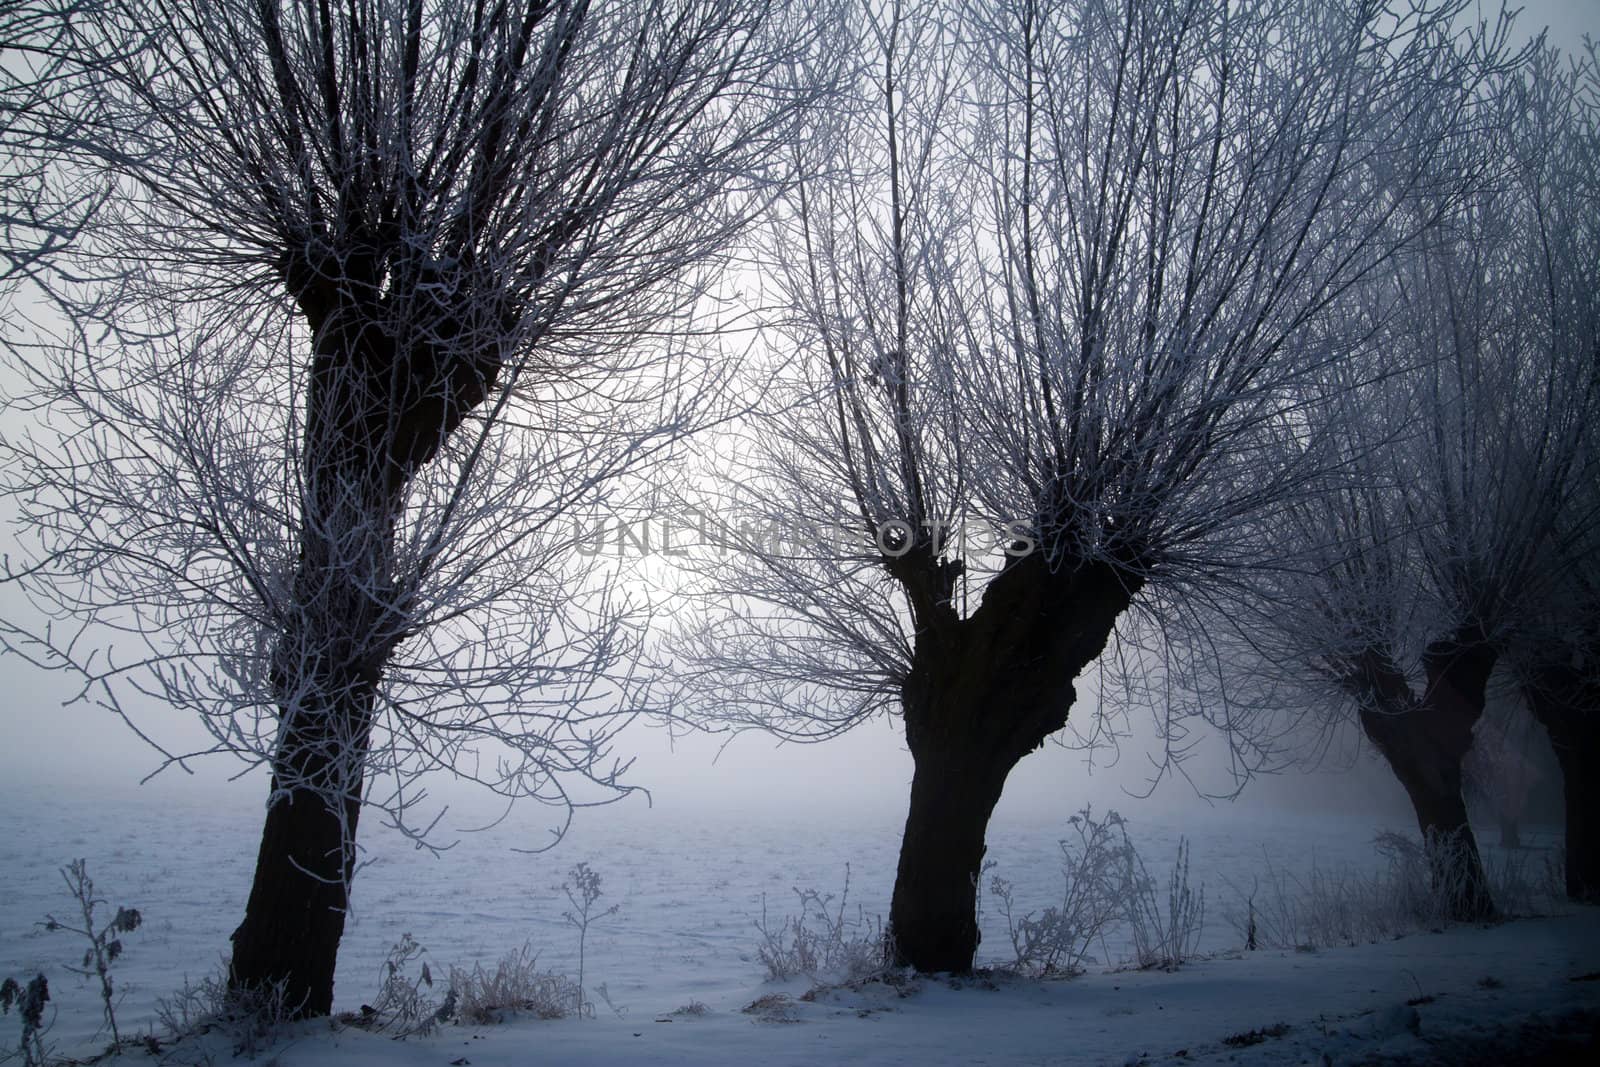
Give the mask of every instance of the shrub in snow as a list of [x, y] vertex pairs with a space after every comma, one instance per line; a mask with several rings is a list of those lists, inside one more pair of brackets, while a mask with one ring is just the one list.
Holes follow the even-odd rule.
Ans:
[[1114, 928], [1125, 928], [1133, 944], [1135, 966], [1174, 968], [1196, 954], [1204, 916], [1204, 892], [1189, 885], [1189, 844], [1180, 838], [1177, 861], [1169, 877], [1165, 904], [1160, 900], [1156, 881], [1149, 873], [1129, 835], [1126, 821], [1113, 810], [1097, 821], [1088, 806], [1068, 821], [1074, 835], [1061, 840], [1063, 888], [1060, 904], [1018, 915], [1012, 884], [1002, 877], [992, 878], [990, 888], [1007, 923], [1014, 958], [1004, 966], [1021, 974], [1043, 976], [1081, 973], [1086, 963], [1095, 962], [1089, 951], [1098, 942], [1104, 950], [1105, 935]]
[[1309, 950], [1322, 947], [1373, 942], [1419, 928], [1419, 921], [1404, 902], [1418, 896], [1417, 887], [1407, 885], [1409, 861], [1396, 859], [1387, 873], [1363, 873], [1344, 868], [1330, 870], [1314, 863], [1303, 876], [1274, 865], [1269, 856], [1264, 877], [1255, 878], [1248, 893], [1229, 882], [1239, 904], [1224, 909], [1224, 917], [1249, 947]]
[[869, 919], [858, 905], [853, 915], [847, 907], [851, 868], [846, 863], [844, 887], [835, 904], [835, 896], [810, 889], [793, 888], [799, 903], [799, 915], [786, 916], [776, 928], [769, 922], [765, 894], [762, 899], [762, 914], [755, 924], [762, 938], [757, 952], [771, 982], [803, 975], [815, 981], [854, 981], [882, 972], [891, 958], [881, 920]]
[[[432, 989], [434, 982], [424, 949], [409, 933], [405, 933], [400, 941], [392, 947], [382, 967], [379, 991], [371, 1003], [362, 1006], [361, 1022], [374, 1030], [391, 1032], [400, 1037], [426, 1033], [453, 1014], [453, 996], [448, 993], [443, 1004], [423, 991]], [[416, 978], [411, 975], [412, 964], [420, 964]]]
[[[536, 954], [528, 944], [502, 957], [492, 969], [476, 963], [471, 970], [450, 967], [448, 988], [442, 1003], [424, 993], [434, 985], [428, 963], [422, 962], [416, 977], [411, 977], [411, 965], [420, 961], [424, 950], [407, 934], [390, 953], [380, 993], [372, 1005], [362, 1008], [377, 1029], [393, 1030], [400, 1037], [429, 1032], [436, 1024], [452, 1019], [478, 1024], [496, 1023], [513, 1014], [531, 1014], [539, 1018], [592, 1017], [595, 1008], [584, 993], [584, 981], [587, 933], [594, 923], [619, 911], [617, 904], [600, 910], [596, 905], [603, 894], [600, 875], [583, 861], [572, 868], [561, 887], [572, 907], [562, 917], [579, 932], [578, 979], [538, 969]], [[599, 995], [610, 1004], [603, 984]]]
[[[1378, 908], [1392, 910], [1396, 932], [1442, 925], [1453, 920], [1449, 901], [1457, 900], [1463, 890], [1458, 873], [1468, 868], [1458, 857], [1467, 847], [1460, 838], [1432, 832], [1419, 839], [1387, 831], [1378, 835], [1373, 844], [1388, 862], [1386, 871], [1377, 884]], [[1529, 853], [1520, 851], [1485, 855], [1483, 864], [1488, 891], [1503, 916], [1546, 914], [1565, 908], [1564, 874], [1559, 864], [1548, 859], [1535, 871], [1530, 871]]]
[[1546, 852], [1538, 868], [1537, 878], [1533, 892], [1543, 913], [1563, 913], [1569, 910], [1569, 899], [1566, 888], [1567, 882], [1565, 847]]
[[1526, 847], [1512, 849], [1486, 850], [1483, 858], [1489, 889], [1503, 917], [1525, 917], [1565, 913], [1571, 909], [1566, 889], [1565, 852], [1562, 847], [1541, 851]]
[[573, 909], [563, 913], [564, 920], [579, 931], [578, 974], [575, 993], [577, 1014], [581, 1017], [593, 1015], [593, 1005], [583, 998], [587, 931], [592, 923], [613, 915], [620, 909], [618, 904], [602, 910], [595, 910], [598, 899], [602, 896], [600, 875], [585, 862], [579, 862], [570, 870], [566, 882], [561, 886]]
[[1450, 919], [1445, 904], [1461, 888], [1455, 882], [1462, 865], [1449, 862], [1450, 856], [1463, 850], [1459, 840], [1429, 834], [1419, 842], [1399, 833], [1383, 831], [1375, 839], [1375, 848], [1387, 861], [1387, 883], [1393, 899], [1387, 902], [1402, 923], [1408, 916], [1420, 924], [1443, 923]]
[[120, 1047], [121, 1041], [114, 1012], [115, 1000], [110, 966], [124, 951], [119, 934], [132, 933], [142, 922], [138, 909], [118, 907], [112, 917], [102, 925], [97, 923], [96, 912], [107, 902], [95, 896], [94, 882], [87, 875], [85, 859], [79, 858], [59, 871], [78, 906], [82, 923], [81, 927], [57, 920], [53, 915], [47, 915], [43, 926], [50, 931], [62, 930], [80, 935], [89, 943], [80, 966], [68, 966], [76, 974], [99, 979], [105, 1019], [113, 1039], [113, 1047]]
[[526, 945], [502, 957], [491, 971], [476, 964], [470, 972], [451, 967], [447, 1000], [453, 1009], [453, 1017], [459, 1021], [481, 1024], [501, 1022], [509, 1014], [528, 1013], [542, 1019], [562, 1018], [572, 1014], [580, 999], [580, 989], [568, 976], [538, 970], [536, 954]]
[[1088, 806], [1069, 820], [1074, 836], [1061, 840], [1063, 890], [1060, 904], [1018, 915], [1011, 882], [995, 875], [989, 886], [1006, 921], [1014, 957], [1007, 967], [1019, 973], [1037, 976], [1081, 974], [1085, 963], [1094, 962], [1088, 951], [1098, 941], [1102, 943], [1105, 931], [1124, 916], [1126, 904], [1133, 896], [1132, 880], [1136, 856], [1121, 817], [1113, 810], [1096, 822]]
[[773, 1023], [796, 1023], [800, 1021], [795, 1007], [789, 995], [780, 992], [765, 994], [741, 1009], [742, 1013], [753, 1016], [759, 1021]]
[[9, 976], [0, 985], [0, 1009], [9, 1014], [13, 1005], [17, 1006], [21, 1029], [21, 1038], [17, 1053], [26, 1067], [41, 1067], [46, 1062], [47, 1054], [42, 1038], [49, 1025], [44, 1019], [44, 1006], [49, 1001], [48, 982], [43, 974], [37, 974], [24, 985]]
[[1189, 884], [1190, 846], [1185, 838], [1180, 838], [1176, 861], [1169, 876], [1166, 905], [1161, 906], [1155, 880], [1151, 878], [1136, 851], [1130, 847], [1125, 851], [1128, 874], [1126, 881], [1131, 890], [1128, 900], [1128, 919], [1133, 938], [1136, 964], [1141, 968], [1173, 969], [1195, 956], [1204, 919], [1204, 889], [1194, 890]]
[[291, 1001], [287, 981], [269, 985], [230, 989], [225, 970], [192, 984], [186, 979], [177, 993], [157, 1000], [157, 1018], [173, 1043], [180, 1043], [213, 1032], [224, 1034], [230, 1042], [234, 1056], [252, 1059], [276, 1044], [284, 1028], [295, 1018], [299, 1004]]
[[1253, 927], [1257, 948], [1305, 949], [1375, 942], [1422, 928], [1434, 918], [1432, 909], [1416, 910], [1416, 902], [1426, 897], [1427, 863], [1391, 846], [1384, 870], [1372, 873], [1348, 868], [1324, 868], [1314, 862], [1302, 876], [1280, 867], [1267, 858], [1265, 876], [1254, 879], [1249, 894], [1229, 883], [1242, 904], [1224, 909], [1224, 917], [1248, 944]]
[[481, 1025], [500, 1022], [512, 1015], [529, 1014], [542, 1019], [564, 1018], [579, 1010], [579, 986], [566, 976], [538, 970], [537, 955], [528, 944], [503, 956], [491, 969], [476, 963], [471, 970], [450, 967], [447, 986], [442, 1000], [429, 995], [435, 984], [424, 950], [409, 933], [391, 949], [383, 968], [382, 985], [372, 1004], [363, 1005], [360, 1016], [346, 1019], [364, 1028], [391, 1033], [399, 1039], [430, 1032], [438, 1025], [451, 1020]]
[[[1385, 831], [1372, 844], [1385, 863], [1375, 872], [1323, 868], [1315, 864], [1302, 876], [1278, 867], [1267, 858], [1265, 880], [1256, 877], [1248, 893], [1229, 883], [1239, 902], [1223, 914], [1248, 947], [1252, 933], [1259, 947], [1306, 948], [1369, 943], [1437, 927], [1450, 921], [1449, 902], [1460, 887], [1440, 880], [1440, 872], [1461, 871], [1465, 866], [1452, 860], [1449, 850], [1463, 848], [1458, 840], [1435, 835], [1420, 839]], [[1532, 860], [1526, 850], [1500, 855], [1486, 853], [1484, 867], [1490, 892], [1505, 916], [1546, 914], [1564, 907], [1564, 879], [1558, 863]]]

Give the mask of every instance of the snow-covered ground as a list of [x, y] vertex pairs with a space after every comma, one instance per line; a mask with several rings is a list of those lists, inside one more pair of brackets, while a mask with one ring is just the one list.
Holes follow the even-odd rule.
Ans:
[[[332, 1032], [326, 1023], [304, 1027], [277, 1055], [282, 1067], [335, 1063], [352, 1065], [517, 1064], [904, 1064], [1347, 1063], [1385, 1059], [1446, 1064], [1520, 1062], [1553, 1029], [1573, 1040], [1548, 1063], [1584, 1063], [1577, 1046], [1594, 1053], [1600, 1010], [1600, 982], [1591, 980], [1600, 960], [1600, 914], [1590, 914], [1415, 936], [1380, 945], [1302, 953], [1269, 952], [1200, 961], [1175, 972], [1096, 973], [1068, 981], [916, 981], [909, 990], [876, 984], [804, 1001], [792, 998], [754, 1015], [740, 1010], [737, 997], [700, 1016], [669, 1014], [675, 997], [661, 1001], [662, 1008], [588, 1020], [457, 1028], [402, 1043], [357, 1031]], [[771, 992], [751, 986], [741, 997]], [[1482, 1050], [1481, 1062], [1462, 1053]], [[1542, 1021], [1519, 1029], [1534, 1014]]]
[[[915, 981], [908, 988], [877, 983], [801, 1001], [807, 982], [767, 983], [756, 953], [763, 900], [772, 920], [794, 910], [794, 885], [839, 893], [849, 864], [851, 912], [884, 915], [894, 867], [900, 812], [860, 812], [851, 817], [616, 808], [587, 813], [566, 842], [540, 855], [511, 852], [540, 839], [531, 820], [468, 836], [442, 857], [416, 851], [379, 826], [363, 827], [369, 862], [359, 875], [337, 979], [336, 1009], [355, 1010], [376, 993], [384, 956], [406, 932], [426, 947], [433, 970], [494, 960], [527, 942], [553, 971], [576, 972], [576, 934], [561, 921], [566, 902], [555, 888], [572, 864], [585, 859], [603, 876], [603, 904], [621, 905], [588, 936], [587, 987], [607, 993], [595, 1019], [447, 1028], [403, 1043], [324, 1022], [304, 1025], [277, 1054], [280, 1064], [603, 1063], [1120, 1063], [1138, 1061], [1338, 1062], [1391, 1054], [1457, 1062], [1463, 1048], [1491, 1049], [1480, 1031], [1515, 1026], [1533, 1013], [1590, 1037], [1600, 1005], [1600, 980], [1572, 981], [1600, 971], [1600, 914], [1588, 911], [1479, 929], [1454, 929], [1352, 948], [1244, 953], [1225, 913], [1266, 867], [1373, 866], [1371, 818], [1262, 819], [1221, 808], [1155, 818], [1131, 801], [1122, 809], [1151, 873], [1164, 880], [1181, 832], [1192, 842], [1191, 883], [1206, 885], [1208, 922], [1200, 948], [1213, 956], [1171, 973], [1095, 969], [1072, 981]], [[156, 999], [217, 969], [242, 910], [259, 830], [259, 798], [250, 793], [159, 790], [57, 793], [12, 789], [0, 794], [0, 974], [47, 973], [57, 1014], [49, 1036], [61, 1054], [85, 1056], [103, 1046], [95, 989], [65, 971], [82, 946], [34, 925], [49, 911], [64, 919], [71, 905], [55, 869], [81, 855], [110, 904], [138, 907], [146, 918], [116, 966], [122, 1030], [140, 1032], [152, 1024]], [[1000, 813], [989, 852], [1024, 908], [1046, 906], [1059, 886], [1058, 840], [1065, 821]], [[987, 909], [983, 958], [999, 961], [1007, 947], [1003, 919]], [[1105, 947], [1112, 963], [1132, 953], [1115, 940]], [[0, 1020], [4, 1046], [14, 1042], [14, 1017]], [[671, 1014], [693, 1001], [707, 1006], [705, 1014]], [[770, 994], [769, 1011], [740, 1010]], [[1253, 1044], [1224, 1041], [1264, 1030]]]

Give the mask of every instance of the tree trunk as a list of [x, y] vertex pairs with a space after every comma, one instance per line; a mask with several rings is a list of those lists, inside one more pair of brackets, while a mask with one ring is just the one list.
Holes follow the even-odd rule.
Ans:
[[976, 900], [985, 846], [986, 827], [1011, 766], [973, 754], [942, 753], [917, 759], [891, 906], [890, 925], [897, 964], [926, 972], [969, 972], [981, 939], [976, 919]]
[[1592, 727], [1551, 732], [1552, 743], [1562, 770], [1565, 818], [1565, 879], [1568, 898], [1587, 903], [1600, 903], [1600, 831], [1595, 822], [1596, 810], [1600, 803], [1600, 790], [1595, 783], [1600, 757], [1600, 738]]
[[303, 567], [299, 582], [303, 612], [279, 640], [273, 677], [280, 694], [280, 730], [261, 844], [244, 920], [232, 935], [231, 987], [257, 995], [273, 993], [281, 986], [284, 1006], [294, 1018], [325, 1015], [332, 1011], [334, 977], [355, 865], [355, 846], [378, 683], [387, 648], [374, 655], [363, 636], [372, 632], [378, 599], [370, 595], [376, 580], [349, 582], [350, 568]]
[[1014, 563], [991, 584], [978, 611], [962, 620], [944, 603], [921, 612], [911, 671], [901, 689], [907, 741], [915, 767], [888, 926], [896, 963], [923, 971], [969, 972], [979, 943], [976, 904], [987, 825], [1011, 768], [1065, 724], [1076, 694], [1072, 682], [1102, 651], [1120, 615], [1139, 586], [1106, 564], [1051, 569], [1041, 554]]
[[1571, 671], [1546, 671], [1538, 684], [1525, 687], [1530, 712], [1546, 729], [1562, 773], [1565, 816], [1565, 875], [1567, 896], [1574, 901], [1600, 904], [1600, 827], [1595, 822], [1600, 790], [1595, 781], [1600, 768], [1600, 721], [1596, 717], [1597, 708], [1583, 698], [1589, 688]]
[[1425, 711], [1419, 708], [1397, 713], [1363, 709], [1360, 716], [1364, 732], [1385, 758], [1410, 799], [1429, 854], [1432, 889], [1444, 895], [1447, 914], [1458, 921], [1476, 921], [1492, 917], [1495, 910], [1461, 790], [1460, 757], [1453, 750], [1454, 746], [1439, 743], [1438, 737], [1430, 735]]
[[280, 793], [275, 774], [245, 918], [233, 934], [229, 978], [232, 988], [259, 994], [282, 987], [284, 1007], [295, 1017], [319, 1016], [331, 1013], [337, 954], [344, 927], [354, 864], [356, 826], [360, 811], [359, 794], [347, 797], [342, 805], [331, 806], [327, 798], [308, 788], [291, 788]]
[[1482, 713], [1487, 681], [1495, 655], [1483, 643], [1459, 638], [1431, 645], [1423, 657], [1429, 685], [1420, 699], [1416, 697], [1402, 675], [1385, 656], [1370, 657], [1363, 668], [1371, 698], [1359, 710], [1364, 733], [1384, 757], [1409, 796], [1428, 852], [1432, 890], [1442, 899], [1447, 916], [1458, 921], [1479, 921], [1494, 917], [1495, 909], [1462, 791], [1462, 765], [1471, 747], [1473, 727]]
[[279, 734], [264, 828], [245, 918], [234, 933], [230, 985], [259, 995], [282, 985], [286, 1006], [295, 1017], [325, 1015], [332, 1010], [334, 972], [347, 909], [370, 738], [382, 671], [398, 639], [387, 609], [392, 595], [385, 561], [392, 527], [369, 508], [346, 508], [339, 521], [324, 528], [345, 533], [340, 537], [306, 536], [295, 589], [296, 609], [275, 650], [272, 671], [279, 700]]
[[[397, 414], [407, 394], [369, 370], [378, 359], [325, 322], [318, 332], [307, 410], [300, 557], [284, 625], [272, 654], [271, 675], [280, 713], [272, 782], [256, 869], [244, 919], [232, 936], [231, 987], [258, 995], [282, 988], [286, 1007], [296, 1017], [326, 1015], [332, 1010], [334, 973], [348, 905], [371, 730], [382, 673], [406, 626], [395, 595], [394, 533], [411, 469], [395, 459]], [[348, 330], [359, 317], [350, 314], [330, 320]]]
[[265, 822], [245, 918], [234, 933], [230, 985], [260, 994], [282, 984], [287, 1008], [296, 1016], [326, 1015], [331, 1011], [336, 960], [347, 908], [368, 752], [381, 670], [394, 643], [371, 640], [381, 629], [383, 574], [371, 567], [329, 565], [328, 542], [307, 538], [308, 551], [296, 584], [301, 609], [280, 639], [274, 657], [273, 680], [279, 694], [280, 728]]

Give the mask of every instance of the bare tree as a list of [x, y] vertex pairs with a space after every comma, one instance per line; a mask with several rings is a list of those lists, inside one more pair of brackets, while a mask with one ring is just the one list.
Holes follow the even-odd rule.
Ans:
[[[1463, 795], [1463, 763], [1472, 747], [1496, 666], [1525, 649], [1569, 579], [1557, 541], [1563, 527], [1592, 528], [1592, 504], [1583, 503], [1600, 371], [1594, 353], [1593, 265], [1562, 245], [1588, 240], [1570, 179], [1557, 173], [1556, 145], [1576, 118], [1574, 85], [1551, 52], [1540, 52], [1490, 86], [1485, 139], [1501, 162], [1384, 277], [1378, 278], [1356, 312], [1375, 321], [1371, 355], [1348, 372], [1375, 379], [1327, 416], [1345, 429], [1343, 464], [1322, 493], [1280, 513], [1262, 535], [1303, 555], [1297, 570], [1253, 575], [1259, 605], [1234, 605], [1227, 617], [1248, 632], [1243, 647], [1328, 688], [1318, 700], [1350, 711], [1405, 787], [1423, 833], [1437, 840], [1433, 876], [1454, 916], [1473, 920], [1493, 911]], [[1223, 664], [1236, 670], [1271, 670], [1247, 654]]]
[[52, 120], [74, 131], [68, 162], [100, 177], [111, 198], [81, 259], [112, 282], [83, 287], [77, 344], [43, 338], [18, 357], [45, 425], [6, 442], [10, 488], [37, 544], [9, 576], [67, 627], [6, 633], [12, 649], [82, 676], [85, 696], [120, 711], [134, 694], [199, 713], [221, 750], [270, 767], [272, 781], [254, 884], [232, 947], [231, 980], [236, 987], [283, 986], [302, 1014], [328, 1013], [364, 803], [419, 838], [429, 828], [406, 819], [424, 772], [441, 768], [479, 781], [503, 797], [579, 806], [626, 792], [609, 740], [650, 699], [633, 671], [641, 613], [593, 563], [570, 551], [570, 520], [602, 509], [708, 416], [723, 373], [700, 336], [717, 260], [781, 176], [768, 151], [816, 96], [805, 67], [822, 20], [772, 2], [527, 0], [356, 0], [348, 4], [118, 0], [93, 13], [65, 56], [79, 77], [54, 99]]
[[1351, 428], [1345, 467], [1333, 485], [1277, 514], [1262, 534], [1298, 561], [1249, 576], [1255, 602], [1231, 603], [1211, 620], [1215, 628], [1233, 627], [1242, 640], [1211, 631], [1217, 672], [1272, 676], [1276, 667], [1289, 672], [1281, 688], [1258, 691], [1259, 704], [1240, 715], [1241, 699], [1232, 699], [1233, 725], [1247, 734], [1259, 752], [1295, 738], [1291, 731], [1265, 730], [1253, 710], [1268, 705], [1303, 729], [1309, 714], [1324, 733], [1353, 719], [1405, 788], [1423, 834], [1439, 844], [1430, 851], [1435, 887], [1455, 893], [1447, 907], [1460, 919], [1482, 918], [1494, 912], [1463, 794], [1462, 769], [1496, 658], [1495, 645], [1477, 622], [1433, 598], [1426, 561], [1396, 468], [1383, 446], [1394, 447], [1393, 428], [1419, 418], [1415, 410], [1391, 400], [1406, 415], [1382, 419], [1383, 400], [1370, 389], [1350, 402], [1369, 423], [1369, 433], [1360, 432], [1346, 410], [1339, 419]]
[[[807, 182], [789, 202], [773, 274], [793, 373], [773, 391], [791, 405], [754, 431], [753, 464], [739, 497], [755, 518], [726, 532], [744, 551], [732, 562], [706, 559], [707, 593], [736, 599], [687, 642], [680, 668], [701, 694], [706, 719], [808, 739], [826, 737], [880, 711], [901, 713], [916, 768], [890, 917], [898, 959], [926, 970], [968, 970], [978, 942], [973, 904], [987, 821], [1013, 765], [1066, 724], [1079, 676], [1099, 658], [1121, 620], [1161, 621], [1252, 560], [1245, 520], [1296, 496], [1320, 453], [1302, 446], [1304, 389], [1346, 350], [1328, 309], [1417, 232], [1419, 193], [1442, 194], [1460, 183], [1462, 133], [1487, 43], [1460, 39], [1450, 28], [1462, 5], [1155, 3], [1014, 1], [911, 15], [891, 4], [870, 25], [875, 74], [847, 122], [834, 178]], [[823, 536], [772, 537], [799, 524], [824, 526]]]
[[1575, 443], [1562, 505], [1542, 543], [1541, 588], [1548, 590], [1511, 654], [1531, 712], [1546, 729], [1562, 770], [1566, 817], [1566, 875], [1569, 897], [1592, 902], [1600, 899], [1600, 828], [1595, 821], [1594, 769], [1600, 759], [1600, 487], [1600, 244], [1600, 55], [1594, 42], [1574, 60], [1545, 49], [1524, 80], [1508, 89], [1508, 106], [1521, 122], [1522, 134], [1513, 157], [1517, 182], [1525, 204], [1525, 255], [1537, 265], [1537, 283], [1520, 304], [1529, 320], [1529, 360], [1545, 363], [1569, 383], [1558, 399], [1587, 432]]
[[1464, 764], [1464, 787], [1470, 806], [1474, 801], [1497, 822], [1501, 848], [1523, 848], [1521, 832], [1538, 783], [1545, 775], [1547, 767], [1540, 766], [1543, 749], [1535, 747], [1535, 732], [1539, 729], [1520, 700], [1498, 699], [1492, 693], [1484, 716], [1474, 730], [1473, 745]]

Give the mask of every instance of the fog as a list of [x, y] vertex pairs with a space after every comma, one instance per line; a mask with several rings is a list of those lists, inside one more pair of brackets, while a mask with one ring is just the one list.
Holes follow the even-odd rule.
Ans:
[[[652, 804], [663, 808], [780, 811], [821, 817], [860, 810], [903, 811], [912, 765], [897, 724], [880, 718], [837, 740], [817, 745], [779, 744], [767, 736], [672, 736], [665, 730], [637, 724], [618, 737], [615, 756], [636, 761], [625, 780], [650, 791]], [[1047, 817], [1071, 812], [1085, 803], [1166, 813], [1229, 804], [1252, 810], [1365, 812], [1399, 826], [1408, 823], [1406, 800], [1394, 779], [1368, 757], [1341, 747], [1315, 772], [1292, 770], [1251, 780], [1236, 800], [1206, 798], [1234, 791], [1224, 743], [1208, 737], [1184, 769], [1193, 781], [1169, 774], [1151, 791], [1153, 731], [1137, 721], [1118, 749], [1086, 752], [1050, 745], [1024, 759], [1009, 780], [1001, 811]], [[111, 712], [87, 702], [68, 703], [75, 695], [69, 680], [8, 654], [0, 656], [0, 681], [6, 696], [0, 707], [0, 779], [11, 785], [132, 787], [160, 767], [162, 759]], [[1577, 49], [1585, 34], [1600, 36], [1600, 4], [1593, 0], [1534, 0], [1521, 7], [1519, 37], [1548, 24], [1550, 42], [1564, 49]], [[164, 769], [148, 788], [265, 794], [265, 774], [222, 756]], [[206, 747], [210, 742], [198, 724], [161, 707], [130, 705], [139, 727], [173, 753]], [[18, 621], [33, 617], [12, 589], [0, 586], [0, 612]], [[615, 809], [584, 813], [582, 819], [616, 817], [645, 810], [644, 797], [631, 797]], [[474, 804], [459, 786], [443, 780], [429, 785], [436, 798]], [[8, 528], [0, 536], [0, 551], [16, 559], [15, 532]], [[1082, 725], [1094, 710], [1081, 700], [1072, 719]]]
[[[675, 732], [639, 721], [625, 730], [612, 748], [615, 758], [635, 761], [624, 779], [642, 791], [614, 805], [580, 812], [572, 830], [579, 838], [592, 820], [643, 819], [651, 809], [677, 813], [744, 813], [822, 821], [863, 815], [902, 817], [913, 767], [898, 721], [880, 717], [835, 740], [814, 744], [782, 743], [765, 734], [715, 735]], [[1151, 724], [1134, 717], [1116, 748], [1073, 749], [1054, 742], [1025, 758], [1010, 776], [997, 816], [1037, 822], [1062, 819], [1087, 804], [1160, 819], [1191, 812], [1341, 812], [1369, 817], [1377, 824], [1409, 829], [1411, 817], [1405, 796], [1391, 774], [1367, 752], [1357, 754], [1348, 735], [1319, 767], [1259, 776], [1245, 784], [1236, 798], [1225, 745], [1218, 736], [1202, 737], [1193, 757], [1151, 787], [1159, 747]], [[252, 803], [266, 799], [266, 773], [227, 756], [208, 756], [160, 769], [165, 759], [109, 711], [84, 702], [62, 703], [74, 695], [65, 680], [9, 658], [3, 664], [8, 697], [0, 718], [0, 779], [11, 786], [127, 791], [154, 775], [141, 789], [156, 796], [176, 790]], [[209, 747], [210, 737], [190, 718], [150, 702], [127, 708], [140, 729], [173, 754]], [[480, 788], [434, 776], [427, 784], [431, 802], [448, 803], [463, 818], [443, 825], [460, 830], [494, 809]], [[517, 819], [534, 827], [557, 816], [526, 804]], [[1075, 706], [1071, 721], [1082, 728], [1095, 713], [1091, 698]]]

